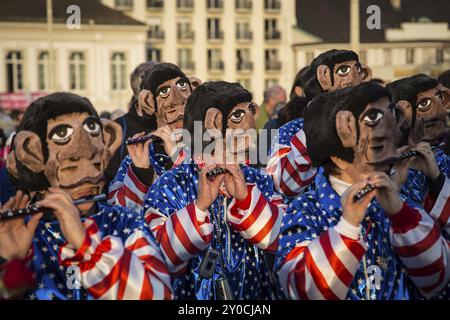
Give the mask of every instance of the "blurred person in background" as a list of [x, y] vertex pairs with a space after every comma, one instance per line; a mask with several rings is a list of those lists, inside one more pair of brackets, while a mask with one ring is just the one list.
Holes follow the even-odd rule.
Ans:
[[278, 112], [285, 104], [287, 99], [286, 92], [282, 87], [278, 85], [274, 85], [266, 90], [264, 93], [264, 100], [262, 104], [260, 109], [260, 113], [259, 117], [256, 122], [256, 128], [257, 132], [265, 126], [268, 121], [276, 117]]
[[149, 61], [141, 64], [134, 69], [130, 76], [130, 83], [133, 94], [130, 103], [128, 112], [113, 121], [117, 122], [122, 128], [123, 137], [122, 141], [122, 145], [116, 152], [111, 160], [109, 165], [105, 172], [106, 181], [111, 181], [116, 175], [122, 161], [128, 154], [128, 151], [124, 143], [127, 139], [141, 132], [150, 132], [157, 129], [156, 116], [147, 114], [140, 106], [138, 102], [139, 100], [139, 94], [142, 77], [148, 69], [157, 64], [157, 63]]

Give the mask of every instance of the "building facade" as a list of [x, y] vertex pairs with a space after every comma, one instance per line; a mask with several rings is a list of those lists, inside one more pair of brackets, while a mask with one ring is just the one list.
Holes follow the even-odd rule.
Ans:
[[[4, 8], [3, 14], [0, 18], [0, 76], [0, 103], [3, 107], [22, 108], [30, 102], [32, 98], [54, 91], [69, 91], [89, 98], [99, 111], [112, 111], [119, 108], [126, 110], [132, 94], [129, 82], [129, 75], [135, 66], [145, 60], [146, 26], [120, 13], [116, 13], [105, 6], [90, 0], [77, 1], [81, 11], [81, 20], [80, 29], [70, 29], [66, 24], [68, 16], [65, 9], [70, 5], [70, 1], [63, 0], [53, 1], [54, 21], [50, 45], [45, 13], [45, 0], [28, 1], [24, 0], [17, 0], [15, 2], [27, 2], [17, 14], [6, 10], [14, 8]], [[50, 62], [50, 46], [53, 54], [53, 63]]]
[[147, 60], [170, 62], [178, 64], [187, 74], [196, 76], [205, 81], [216, 80], [237, 81], [253, 93], [256, 101], [261, 102], [264, 89], [274, 84], [279, 84], [286, 88], [290, 88], [296, 72], [294, 62], [294, 53], [292, 49], [292, 34], [296, 26], [295, 0], [125, 0], [102, 0], [103, 4], [127, 14], [135, 19], [145, 23], [148, 27]]

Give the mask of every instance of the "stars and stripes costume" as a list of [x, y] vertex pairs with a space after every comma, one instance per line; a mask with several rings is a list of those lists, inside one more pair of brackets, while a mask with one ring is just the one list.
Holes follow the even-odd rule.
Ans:
[[[215, 281], [223, 276], [227, 278], [235, 299], [270, 299], [280, 294], [280, 287], [275, 284], [267, 260], [268, 252], [275, 250], [283, 212], [281, 197], [274, 192], [272, 179], [259, 171], [245, 165], [242, 169], [248, 185], [248, 198], [243, 201], [237, 201], [220, 195], [209, 208], [209, 214], [198, 209], [194, 203], [198, 193], [198, 169], [191, 159], [172, 169], [159, 178], [150, 189], [143, 211], [147, 222], [160, 245], [170, 271], [174, 277], [173, 286], [176, 299], [216, 299]], [[220, 252], [221, 263], [218, 264], [211, 279], [204, 279], [197, 273], [204, 251], [211, 247]]]
[[303, 118], [293, 120], [279, 128], [272, 145], [266, 169], [266, 173], [272, 176], [274, 181], [276, 190], [286, 197], [290, 198], [294, 197], [303, 192], [314, 179], [317, 170], [312, 166], [310, 157], [306, 148], [306, 138], [303, 130]]
[[439, 226], [422, 208], [413, 206], [406, 202], [400, 212], [388, 218], [375, 199], [368, 207], [365, 218], [361, 224], [361, 228], [352, 226], [342, 218], [340, 198], [324, 175], [320, 172], [316, 177], [316, 190], [308, 192], [291, 202], [282, 224], [276, 264], [281, 283], [287, 295], [292, 299], [410, 299], [420, 296], [417, 287], [427, 294], [437, 293], [442, 290], [449, 278], [449, 246], [447, 241], [442, 238]]
[[[108, 191], [108, 203], [111, 205], [116, 205], [125, 207], [136, 212], [140, 212], [147, 192], [149, 188], [149, 186], [140, 181], [132, 169], [132, 159], [128, 154], [122, 162], [116, 176], [109, 186]], [[159, 176], [166, 172], [166, 166], [171, 160], [171, 158], [165, 154], [156, 153], [153, 142], [149, 146], [149, 156], [150, 164], [156, 174]]]
[[81, 248], [77, 251], [69, 244], [65, 242], [58, 221], [47, 222], [42, 220], [37, 229], [33, 242], [34, 256], [32, 262], [32, 267], [36, 275], [37, 288], [26, 298], [31, 299], [59, 299], [63, 300], [106, 299], [172, 299], [172, 292], [169, 273], [159, 248], [144, 221], [134, 213], [121, 207], [113, 207], [105, 205], [98, 205], [97, 212], [82, 220], [86, 230], [86, 236]]

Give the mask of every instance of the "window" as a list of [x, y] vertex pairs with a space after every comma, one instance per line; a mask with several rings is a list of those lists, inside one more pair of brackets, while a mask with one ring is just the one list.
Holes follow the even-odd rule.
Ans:
[[147, 8], [152, 9], [162, 9], [164, 6], [164, 1], [162, 0], [147, 0]]
[[387, 48], [385, 49], [383, 49], [383, 53], [384, 63], [385, 66], [389, 66], [392, 65], [392, 54], [391, 49]]
[[307, 65], [311, 64], [312, 60], [313, 62], [314, 56], [314, 51], [307, 51], [306, 54], [306, 63]]
[[21, 51], [12, 51], [6, 54], [6, 62], [7, 84], [7, 88], [8, 92], [16, 92], [24, 89], [23, 80], [23, 59]]
[[208, 34], [208, 39], [212, 40], [219, 39], [223, 39], [223, 33], [220, 29], [220, 19], [216, 18], [211, 18], [207, 20]]
[[222, 59], [222, 54], [220, 49], [208, 49], [208, 69], [213, 70], [222, 70], [224, 69], [224, 65]]
[[281, 63], [278, 59], [278, 50], [276, 49], [266, 49], [265, 52], [266, 70], [281, 70]]
[[361, 63], [366, 64], [367, 64], [367, 51], [365, 50], [360, 50], [359, 53], [359, 59]]
[[133, 0], [115, 0], [115, 7], [120, 8], [132, 8], [133, 6]]
[[281, 8], [281, 1], [279, 0], [265, 0], [264, 2], [265, 6], [265, 10], [280, 10]]
[[50, 82], [49, 78], [50, 74], [49, 56], [49, 52], [45, 51], [42, 52], [38, 54], [38, 88], [39, 90], [44, 91], [49, 90], [50, 86]]
[[252, 8], [252, 4], [251, 0], [236, 0], [235, 2], [235, 6], [236, 10], [251, 10]]
[[265, 82], [265, 90], [266, 90], [271, 87], [275, 85], [278, 85], [278, 79], [266, 79]]
[[164, 39], [164, 32], [161, 27], [161, 22], [158, 20], [151, 20], [153, 21], [149, 21], [149, 25], [148, 38], [151, 39], [160, 39], [160, 40]]
[[179, 40], [193, 40], [194, 38], [194, 33], [191, 26], [191, 22], [189, 21], [179, 21], [177, 24], [177, 35]]
[[281, 33], [276, 29], [278, 29], [277, 26], [278, 24], [276, 19], [265, 19], [265, 39], [268, 40], [279, 40], [281, 37]]
[[249, 91], [251, 91], [251, 80], [249, 79], [238, 79], [237, 82], [239, 82], [243, 87]]
[[192, 0], [177, 0], [177, 8], [180, 9], [184, 10], [189, 9], [193, 9], [194, 5], [194, 1]]
[[126, 88], [127, 75], [126, 68], [126, 58], [124, 53], [113, 53], [111, 59], [111, 89], [116, 91], [125, 90]]
[[71, 90], [86, 90], [86, 64], [85, 57], [84, 53], [80, 52], [75, 52], [70, 55], [69, 62], [69, 86]]
[[406, 49], [406, 63], [409, 64], [414, 64], [415, 62], [415, 52], [414, 48], [410, 48]]
[[150, 61], [157, 62], [161, 62], [162, 58], [161, 60], [162, 55], [162, 51], [163, 50], [154, 48], [151, 48], [147, 49], [147, 60]]
[[221, 0], [206, 0], [207, 4], [207, 8], [210, 9], [222, 9], [223, 7], [223, 1]]
[[444, 50], [441, 48], [437, 48], [436, 51], [436, 64], [442, 64], [444, 61]]
[[237, 65], [237, 70], [252, 70], [253, 68], [253, 63], [249, 60], [251, 60], [250, 55], [250, 50], [248, 49], [239, 49], [236, 51]]
[[236, 39], [239, 40], [251, 40], [253, 37], [253, 35], [251, 31], [250, 30], [250, 23], [247, 21], [238, 21], [236, 25]]
[[178, 64], [181, 69], [192, 70], [194, 70], [194, 64], [192, 61], [192, 50], [190, 49], [178, 49]]

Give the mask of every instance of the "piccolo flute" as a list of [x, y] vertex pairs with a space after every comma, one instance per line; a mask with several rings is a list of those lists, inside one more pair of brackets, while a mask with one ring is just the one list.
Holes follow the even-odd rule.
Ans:
[[[12, 219], [22, 217], [27, 215], [31, 215], [36, 214], [40, 212], [47, 211], [52, 211], [34, 204], [29, 204], [24, 208], [16, 210], [12, 210], [10, 209], [6, 211], [0, 211], [0, 221], [4, 221], [8, 219]], [[90, 202], [95, 202], [102, 201], [106, 199], [106, 194], [99, 194], [101, 195], [91, 196], [79, 199], [72, 201], [75, 206], [83, 204]]]
[[219, 175], [224, 174], [228, 172], [228, 170], [220, 167], [216, 168], [211, 171], [206, 173], [206, 177], [209, 179], [213, 179], [215, 177]]
[[[365, 188], [359, 191], [354, 195], [353, 202], [356, 202], [360, 200], [366, 196], [367, 194], [376, 189], [377, 188], [373, 185], [369, 183]], [[415, 150], [411, 150], [403, 153], [399, 156], [400, 161], [406, 160], [407, 159], [418, 155], [419, 153]], [[430, 147], [432, 148], [430, 149], [434, 150], [441, 147], [445, 145], [445, 143], [439, 143]], [[392, 173], [388, 175], [391, 176], [396, 173]]]
[[135, 138], [128, 138], [125, 142], [126, 145], [131, 145], [145, 142], [150, 140], [155, 143], [163, 142], [162, 141], [162, 139], [151, 134], [150, 134]]

